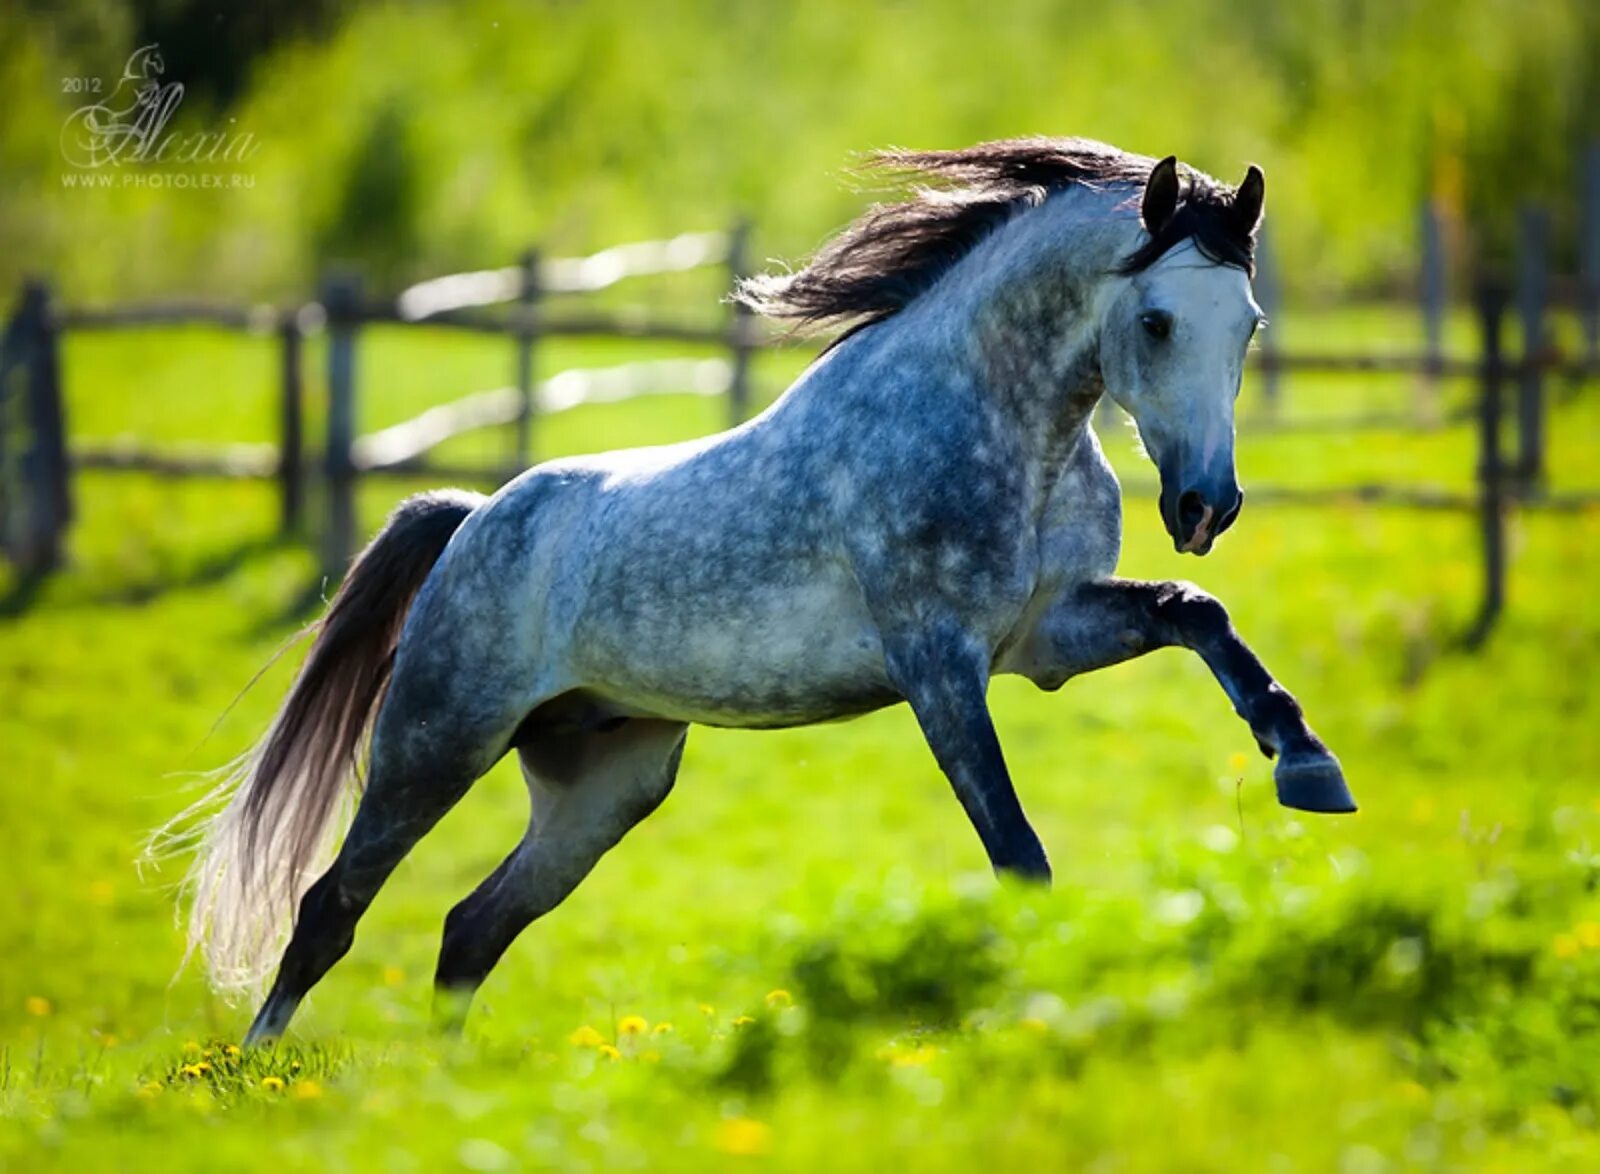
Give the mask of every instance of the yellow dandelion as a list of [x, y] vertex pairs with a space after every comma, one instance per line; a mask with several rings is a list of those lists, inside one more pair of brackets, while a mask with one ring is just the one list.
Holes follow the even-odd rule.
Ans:
[[52, 1012], [53, 1006], [50, 1000], [42, 996], [34, 995], [27, 998], [24, 1005], [28, 1014], [37, 1017], [48, 1017]]
[[756, 1021], [751, 1015], [739, 1015], [732, 1020], [732, 1026], [739, 1028], [749, 1025]]
[[771, 1129], [763, 1123], [744, 1117], [724, 1119], [717, 1126], [713, 1139], [714, 1147], [724, 1153], [743, 1156], [761, 1155], [769, 1151], [771, 1140]]
[[1249, 764], [1249, 756], [1243, 752], [1235, 751], [1229, 756], [1228, 763], [1230, 772], [1236, 775], [1244, 772]]
[[675, 1029], [673, 1024], [669, 1021], [664, 1021], [655, 1025], [652, 1030], [652, 1034], [656, 1035], [660, 1035], [672, 1033]]
[[241, 1054], [241, 1050], [239, 1046], [229, 1044], [224, 1049], [224, 1053], [231, 1058], [238, 1058]]
[[183, 1046], [184, 1052], [198, 1053], [200, 1050], [200, 1046], [197, 1041], [189, 1040]]
[[608, 1060], [615, 1061], [621, 1059], [621, 1054], [618, 1048], [610, 1044], [601, 1044], [597, 1050], [600, 1055]]
[[1553, 951], [1558, 958], [1567, 959], [1575, 957], [1581, 948], [1578, 938], [1571, 934], [1563, 933], [1556, 935], [1552, 943]]
[[716, 1012], [714, 1006], [703, 1002], [698, 1005], [699, 1012], [706, 1017], [714, 1016]]
[[303, 1080], [295, 1083], [292, 1087], [292, 1095], [298, 1099], [305, 1100], [318, 1099], [322, 1094], [322, 1086], [314, 1080]]
[[208, 1062], [201, 1061], [192, 1066], [195, 1070], [197, 1074], [203, 1074], [211, 1070], [211, 1066]]
[[1582, 946], [1586, 949], [1600, 949], [1600, 922], [1592, 921], [1585, 921], [1575, 927], [1575, 935]]
[[622, 1018], [618, 1024], [618, 1033], [623, 1036], [631, 1036], [645, 1034], [649, 1029], [649, 1023], [644, 1017], [637, 1015], [630, 1015]]
[[777, 1008], [790, 1006], [794, 1001], [789, 991], [780, 988], [770, 991], [765, 997], [765, 1001], [768, 1007]]
[[185, 1065], [180, 1068], [179, 1073], [183, 1077], [192, 1079], [197, 1078], [202, 1074], [201, 1066], [197, 1065]]
[[583, 1025], [572, 1033], [569, 1037], [569, 1043], [576, 1047], [595, 1048], [605, 1044], [605, 1038], [589, 1025]]
[[274, 1076], [266, 1076], [260, 1082], [263, 1089], [270, 1092], [277, 1092], [282, 1091], [285, 1086], [284, 1082], [280, 1077]]
[[163, 1090], [164, 1086], [158, 1081], [151, 1080], [142, 1085], [138, 1091], [137, 1095], [143, 1099], [150, 1099], [160, 1094]]

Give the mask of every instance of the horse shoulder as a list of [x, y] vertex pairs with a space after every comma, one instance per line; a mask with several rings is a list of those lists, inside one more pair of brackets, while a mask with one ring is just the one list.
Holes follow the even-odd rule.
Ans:
[[886, 412], [868, 438], [852, 438], [857, 456], [837, 516], [846, 553], [869, 609], [884, 632], [921, 630], [932, 622], [954, 622], [983, 640], [997, 643], [1014, 624], [1035, 588], [1038, 569], [1030, 498], [1036, 482], [1001, 423], [989, 417], [984, 403], [953, 386], [948, 394], [930, 394], [925, 387]]

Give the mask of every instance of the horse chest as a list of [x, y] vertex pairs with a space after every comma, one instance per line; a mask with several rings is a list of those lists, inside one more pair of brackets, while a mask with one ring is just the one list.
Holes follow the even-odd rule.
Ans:
[[1051, 489], [1038, 523], [1038, 541], [1041, 589], [1048, 592], [1112, 575], [1120, 558], [1122, 531], [1121, 488], [1092, 431], [1087, 430]]

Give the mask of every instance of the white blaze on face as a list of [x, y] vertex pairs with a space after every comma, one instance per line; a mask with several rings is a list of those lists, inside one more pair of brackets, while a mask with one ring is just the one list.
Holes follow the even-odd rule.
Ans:
[[1233, 412], [1247, 344], [1261, 311], [1252, 298], [1248, 276], [1242, 270], [1209, 262], [1191, 242], [1177, 248], [1151, 268], [1144, 289], [1146, 303], [1166, 310], [1173, 318], [1173, 333], [1165, 344], [1171, 351], [1156, 377], [1159, 385], [1145, 388], [1146, 407], [1156, 431], [1180, 443], [1196, 474], [1231, 462], [1234, 433]]

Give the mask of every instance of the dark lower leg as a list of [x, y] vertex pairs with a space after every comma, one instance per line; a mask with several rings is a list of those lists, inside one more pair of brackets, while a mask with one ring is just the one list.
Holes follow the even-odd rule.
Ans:
[[1280, 800], [1287, 805], [1325, 813], [1355, 809], [1335, 759], [1308, 725], [1298, 702], [1272, 675], [1235, 630], [1222, 603], [1189, 583], [1112, 580], [1080, 587], [1062, 609], [1059, 635], [1073, 672], [1115, 663], [1160, 647], [1181, 646], [1195, 651], [1210, 669], [1266, 756], [1280, 760], [1275, 772]]
[[1274, 677], [1234, 629], [1223, 606], [1211, 596], [1197, 596], [1174, 583], [1172, 593], [1164, 593], [1155, 606], [1158, 617], [1174, 626], [1176, 642], [1195, 651], [1205, 662], [1232, 703], [1237, 714], [1248, 724], [1263, 752], [1269, 757], [1315, 750], [1327, 752], [1306, 722], [1300, 704]]
[[268, 997], [253, 1022], [244, 1042], [253, 1044], [282, 1034], [304, 997], [351, 948], [357, 923], [400, 861], [466, 791], [475, 775], [435, 786], [398, 787], [390, 781], [394, 776], [375, 772], [344, 843], [332, 866], [306, 892], [301, 899], [291, 938]]
[[581, 861], [568, 859], [569, 869], [549, 867], [561, 861], [541, 861], [538, 839], [525, 840], [474, 892], [452, 909], [445, 922], [443, 939], [435, 977], [435, 1022], [441, 1029], [455, 1034], [462, 1029], [476, 991], [522, 931], [570, 895], [590, 869]]
[[982, 646], [953, 624], [899, 635], [885, 643], [889, 675], [909, 702], [928, 745], [974, 827], [996, 872], [1047, 883], [1052, 878], [1046, 852], [1027, 818], [1011, 780], [987, 706], [985, 691], [989, 668]]
[[448, 914], [436, 974], [435, 1021], [452, 1033], [461, 1030], [475, 992], [523, 929], [566, 899], [598, 862], [630, 829], [656, 809], [670, 791], [683, 753], [684, 726], [636, 719], [612, 730], [567, 737], [547, 736], [521, 752], [533, 805], [533, 823], [527, 836], [481, 885]]
[[348, 951], [354, 940], [354, 927], [378, 889], [375, 884], [368, 895], [350, 890], [341, 880], [342, 857], [303, 895], [294, 930], [269, 994], [244, 1039], [249, 1045], [281, 1035], [306, 994]]

